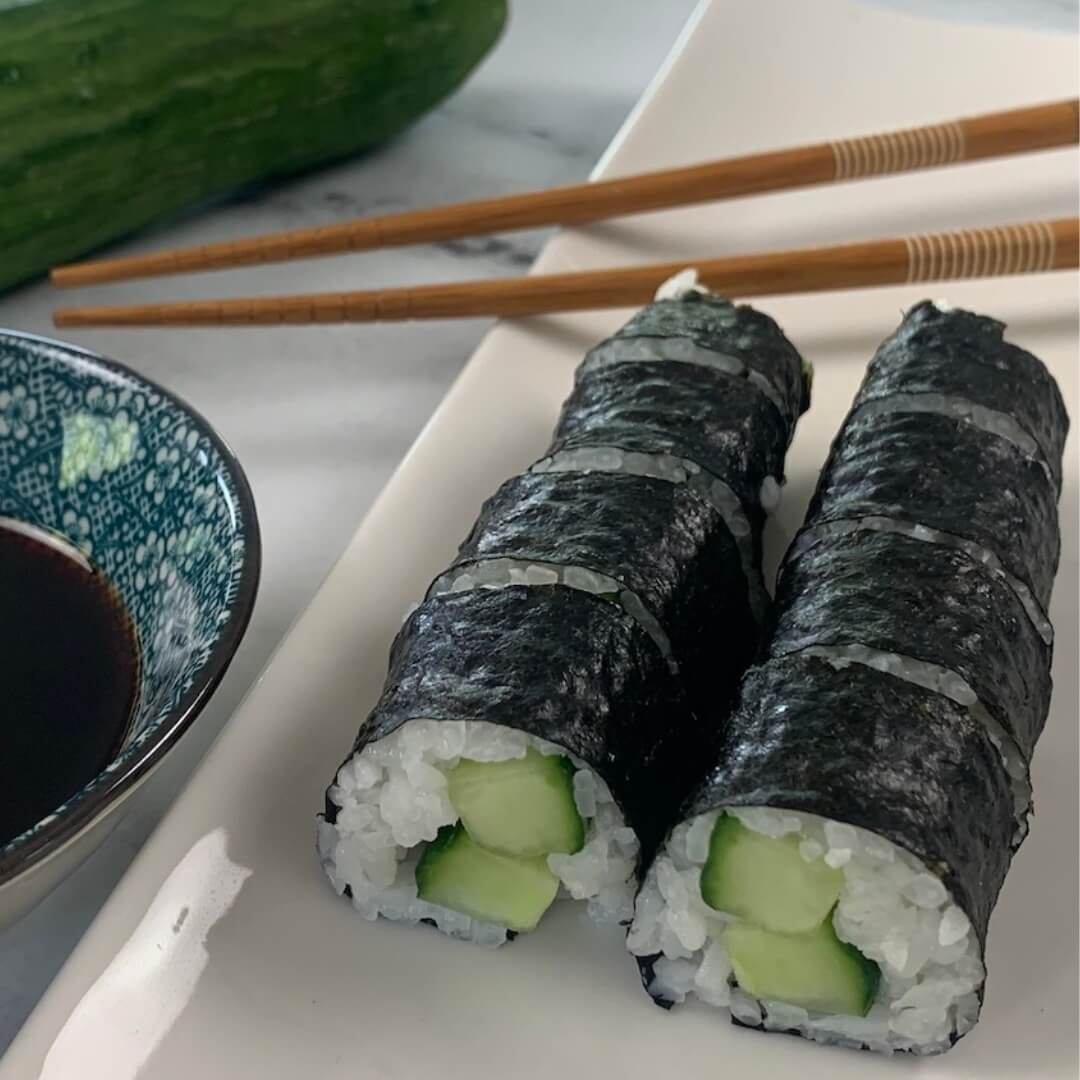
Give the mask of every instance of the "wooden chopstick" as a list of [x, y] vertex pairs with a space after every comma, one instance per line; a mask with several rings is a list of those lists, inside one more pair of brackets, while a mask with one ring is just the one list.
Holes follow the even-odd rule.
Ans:
[[1080, 218], [1036, 222], [708, 260], [683, 260], [635, 267], [354, 292], [102, 307], [75, 307], [56, 310], [53, 321], [57, 327], [150, 326], [222, 326], [393, 321], [474, 316], [520, 316], [565, 311], [647, 304], [663, 281], [692, 263], [702, 284], [723, 296], [740, 296], [806, 292], [1047, 271], [1076, 267], [1080, 261]]
[[226, 268], [374, 249], [389, 246], [436, 242], [467, 235], [551, 225], [570, 225], [663, 208], [907, 171], [1052, 148], [1080, 141], [1080, 101], [1073, 99], [895, 131], [715, 161], [699, 165], [503, 197], [354, 220], [323, 227], [295, 230], [184, 249], [59, 266], [50, 273], [54, 286], [65, 287], [193, 271]]

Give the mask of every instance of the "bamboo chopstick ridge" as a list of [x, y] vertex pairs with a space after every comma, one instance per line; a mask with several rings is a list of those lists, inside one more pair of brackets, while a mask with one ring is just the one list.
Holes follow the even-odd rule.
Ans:
[[72, 307], [54, 312], [55, 326], [222, 326], [392, 321], [480, 316], [518, 316], [646, 304], [663, 281], [692, 263], [703, 285], [731, 297], [831, 290], [1073, 268], [1080, 264], [1080, 217], [878, 240], [840, 245], [703, 260], [685, 260], [624, 268], [354, 292], [105, 307]]
[[847, 180], [941, 166], [965, 160], [967, 156], [965, 132], [961, 123], [954, 121], [935, 125], [837, 141], [830, 143], [835, 159], [835, 180]]
[[942, 234], [916, 234], [906, 238], [909, 262], [908, 283], [938, 280], [970, 278], [1003, 274], [1044, 272], [1055, 268], [1058, 232], [1047, 221], [1029, 223], [978, 230], [964, 230]]
[[622, 215], [768, 192], [948, 165], [1052, 148], [1080, 142], [1080, 100], [1071, 99], [901, 130], [748, 155], [614, 179], [343, 222], [339, 224], [258, 236], [182, 249], [55, 267], [50, 278], [55, 286], [64, 287], [194, 271], [217, 269], [447, 240], [456, 237], [551, 225], [574, 225]]

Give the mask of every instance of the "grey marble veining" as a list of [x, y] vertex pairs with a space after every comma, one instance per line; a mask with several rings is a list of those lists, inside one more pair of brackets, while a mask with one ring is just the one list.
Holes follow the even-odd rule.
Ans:
[[[99, 851], [22, 922], [0, 935], [0, 1054], [291, 624], [311, 598], [373, 500], [486, 330], [486, 320], [372, 327], [70, 332], [70, 340], [123, 361], [182, 395], [212, 421], [241, 458], [252, 483], [263, 527], [264, 561], [260, 597], [244, 643], [222, 685], [197, 723], [146, 786], [135, 795], [121, 823]], [[194, 244], [580, 180], [584, 178], [656, 70], [694, 6], [695, 0], [512, 0], [512, 17], [504, 39], [464, 88], [407, 133], [381, 149], [292, 183], [248, 194], [114, 248], [126, 252]], [[58, 293], [38, 283], [0, 297], [0, 325], [54, 336], [49, 313], [59, 302], [136, 302], [144, 299], [340, 289], [523, 273], [545, 239], [543, 232], [524, 232], [360, 255]]]

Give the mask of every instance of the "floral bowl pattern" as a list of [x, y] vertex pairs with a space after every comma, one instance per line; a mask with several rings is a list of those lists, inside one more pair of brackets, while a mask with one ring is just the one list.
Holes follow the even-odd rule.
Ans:
[[57, 532], [82, 549], [118, 589], [138, 631], [142, 670], [136, 709], [124, 745], [111, 763], [62, 806], [0, 849], [0, 925], [18, 915], [4, 900], [5, 888], [87, 832], [105, 833], [91, 827], [149, 774], [196, 716], [223, 675], [241, 639], [254, 603], [261, 560], [258, 527], [251, 493], [239, 464], [210, 426], [183, 402], [122, 366], [75, 347], [27, 335], [0, 331], [0, 517], [14, 518]]

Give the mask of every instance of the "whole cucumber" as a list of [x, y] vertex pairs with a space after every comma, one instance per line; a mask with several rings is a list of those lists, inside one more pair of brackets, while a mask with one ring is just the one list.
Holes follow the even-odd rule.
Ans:
[[268, 178], [279, 177], [351, 154], [399, 132], [454, 89], [493, 45], [506, 18], [505, 0], [0, 0], [0, 290], [183, 208]]

